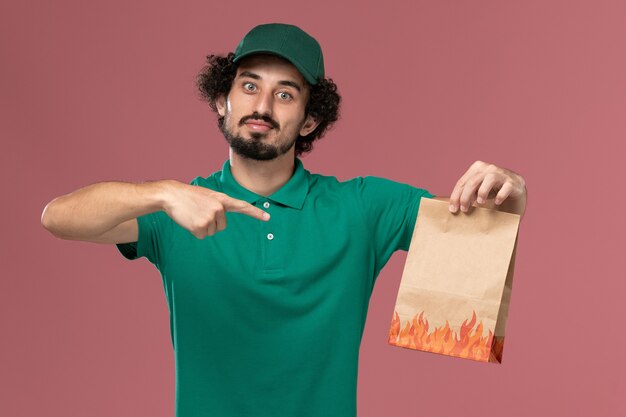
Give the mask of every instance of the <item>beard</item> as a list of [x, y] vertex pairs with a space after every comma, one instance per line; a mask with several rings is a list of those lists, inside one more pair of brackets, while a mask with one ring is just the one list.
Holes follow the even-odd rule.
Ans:
[[298, 136], [294, 134], [291, 139], [287, 138], [283, 142], [279, 141], [276, 145], [265, 143], [262, 140], [273, 131], [279, 132], [278, 138], [280, 139], [280, 130], [278, 124], [270, 118], [261, 116], [257, 113], [247, 116], [241, 119], [238, 126], [244, 126], [246, 120], [253, 119], [261, 119], [271, 124], [273, 128], [267, 132], [254, 132], [250, 133], [251, 139], [246, 139], [239, 135], [234, 134], [232, 130], [228, 128], [231, 116], [227, 114], [219, 125], [220, 130], [224, 136], [229, 145], [235, 153], [245, 158], [261, 161], [271, 160], [288, 152], [294, 145]]

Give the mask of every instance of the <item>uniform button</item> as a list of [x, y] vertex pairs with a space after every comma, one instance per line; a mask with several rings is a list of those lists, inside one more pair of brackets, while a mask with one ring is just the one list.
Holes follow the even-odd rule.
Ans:
[[267, 237], [268, 240], [272, 240], [274, 237], [275, 236], [271, 233], [269, 233], [268, 232]]
[[270, 203], [268, 202], [264, 202], [263, 205], [264, 208], [268, 208], [270, 205]]

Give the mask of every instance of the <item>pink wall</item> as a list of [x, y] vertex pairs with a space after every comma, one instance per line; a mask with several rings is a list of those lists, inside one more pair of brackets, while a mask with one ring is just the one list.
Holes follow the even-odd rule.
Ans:
[[[344, 99], [342, 120], [304, 161], [306, 169], [346, 179], [359, 175], [377, 175], [423, 187], [439, 195], [449, 195], [458, 177], [478, 158], [519, 172], [528, 180], [529, 204], [520, 232], [516, 273], [503, 365], [490, 365], [397, 348], [385, 344], [406, 253], [397, 252], [379, 278], [372, 300], [361, 351], [359, 417], [396, 415], [625, 416], [626, 370], [624, 320], [624, 178], [622, 150], [626, 131], [626, 7], [621, 1], [500, 1], [382, 2], [371, 6], [326, 0], [297, 7], [290, 1], [189, 2], [175, 7], [169, 2], [37, 1], [0, 4], [0, 104], [2, 232], [0, 295], [0, 416], [174, 416], [174, 367], [165, 300], [158, 272], [145, 259], [129, 263], [112, 246], [56, 240], [38, 223], [43, 206], [54, 197], [96, 181], [174, 178], [184, 181], [219, 170], [228, 153], [209, 108], [196, 98], [193, 80], [207, 53], [231, 51], [244, 33], [255, 24], [276, 21], [296, 23], [317, 37], [324, 48], [328, 75], [337, 82]], [[418, 411], [405, 413], [403, 403]]]

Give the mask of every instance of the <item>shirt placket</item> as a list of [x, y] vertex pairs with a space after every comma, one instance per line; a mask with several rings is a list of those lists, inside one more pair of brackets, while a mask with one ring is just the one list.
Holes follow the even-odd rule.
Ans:
[[282, 269], [280, 254], [278, 249], [280, 245], [281, 233], [278, 227], [280, 220], [280, 209], [275, 202], [266, 198], [259, 201], [262, 209], [270, 214], [270, 220], [262, 222], [261, 232], [262, 262], [263, 270], [267, 272], [274, 272]]

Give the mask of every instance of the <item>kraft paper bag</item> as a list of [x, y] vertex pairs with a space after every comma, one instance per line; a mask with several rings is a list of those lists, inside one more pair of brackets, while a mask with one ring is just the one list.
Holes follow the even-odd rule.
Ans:
[[511, 292], [520, 215], [474, 206], [467, 214], [460, 211], [454, 214], [448, 211], [448, 202], [422, 197], [399, 289], [388, 339], [390, 345], [486, 362], [502, 363], [506, 321]]

